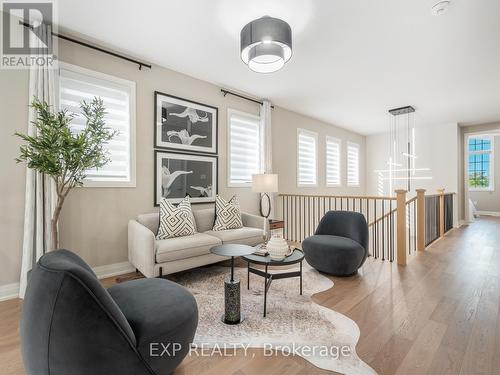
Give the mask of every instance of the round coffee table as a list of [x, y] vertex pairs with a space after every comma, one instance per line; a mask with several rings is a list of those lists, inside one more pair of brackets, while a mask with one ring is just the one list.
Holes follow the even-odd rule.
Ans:
[[257, 250], [251, 246], [236, 244], [224, 244], [213, 247], [210, 249], [211, 253], [223, 256], [231, 256], [231, 275], [225, 279], [225, 312], [220, 319], [227, 324], [239, 324], [244, 320], [244, 316], [241, 312], [240, 285], [239, 279], [234, 277], [234, 258], [241, 256], [251, 254]]
[[[248, 268], [247, 275], [247, 284], [248, 290], [250, 285], [250, 273], [252, 273], [264, 277], [265, 282], [264, 297], [264, 311], [263, 316], [266, 316], [267, 293], [272, 281], [275, 280], [296, 277], [300, 277], [300, 295], [302, 295], [302, 262], [304, 258], [304, 253], [299, 249], [295, 248], [291, 255], [281, 260], [274, 260], [268, 255], [264, 257], [256, 254], [242, 256], [243, 260], [247, 261]], [[299, 271], [295, 271], [273, 274], [268, 272], [268, 266], [289, 266], [297, 263], [301, 264]], [[265, 271], [258, 269], [252, 268], [250, 264], [265, 265]]]

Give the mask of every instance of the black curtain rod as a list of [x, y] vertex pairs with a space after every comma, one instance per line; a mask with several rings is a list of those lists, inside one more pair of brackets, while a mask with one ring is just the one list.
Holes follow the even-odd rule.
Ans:
[[[221, 91], [225, 97], [227, 94], [235, 96], [245, 100], [249, 101], [262, 105], [263, 103], [263, 102], [240, 94], [229, 91], [225, 89], [221, 89]], [[275, 106], [271, 105], [271, 108], [274, 109], [274, 107]]]
[[[51, 32], [52, 35], [57, 37], [88, 48], [93, 49], [98, 51], [130, 62], [138, 65], [140, 71], [144, 67], [151, 69], [152, 67], [150, 64], [139, 61], [117, 53], [113, 52], [97, 46], [91, 44], [87, 42], [81, 41], [59, 33]], [[33, 29], [33, 27], [27, 23], [19, 21], [20, 24], [28, 28]]]

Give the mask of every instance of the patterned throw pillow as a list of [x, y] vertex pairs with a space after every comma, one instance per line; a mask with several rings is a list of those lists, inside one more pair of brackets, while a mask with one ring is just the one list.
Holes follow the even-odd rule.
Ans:
[[176, 206], [164, 198], [160, 202], [160, 218], [159, 227], [157, 235], [158, 240], [192, 235], [196, 233], [196, 226], [191, 207], [189, 197], [186, 197]]
[[216, 196], [215, 211], [215, 220], [213, 228], [214, 231], [218, 231], [230, 229], [235, 229], [243, 227], [240, 210], [239, 203], [237, 196], [232, 197], [229, 202], [223, 198], [218, 195]]

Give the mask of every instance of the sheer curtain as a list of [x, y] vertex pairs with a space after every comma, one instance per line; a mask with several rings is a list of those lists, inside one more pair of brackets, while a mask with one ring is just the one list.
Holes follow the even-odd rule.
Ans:
[[[28, 273], [32, 267], [44, 253], [52, 249], [52, 241], [50, 227], [50, 223], [55, 204], [55, 188], [53, 180], [47, 176], [27, 168], [26, 176], [24, 232], [23, 242], [19, 297], [23, 299], [26, 288]], [[29, 96], [30, 104], [34, 97], [46, 102], [54, 108], [56, 104], [55, 95], [55, 69], [47, 66], [35, 66], [30, 69], [29, 88]], [[36, 135], [36, 130], [32, 123], [36, 118], [36, 112], [30, 105], [29, 112], [28, 134], [32, 136]], [[42, 39], [52, 43], [52, 37], [43, 37], [51, 34], [51, 28], [42, 24]], [[31, 37], [42, 47], [41, 41], [33, 35]]]

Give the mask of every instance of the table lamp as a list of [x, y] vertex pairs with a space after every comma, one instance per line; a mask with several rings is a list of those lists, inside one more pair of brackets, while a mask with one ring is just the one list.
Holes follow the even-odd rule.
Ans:
[[[263, 234], [264, 244], [262, 245], [262, 249], [266, 247], [268, 235], [267, 230], [268, 218], [271, 212], [271, 200], [268, 193], [278, 192], [278, 174], [256, 174], [252, 176], [252, 190], [258, 193], [262, 193], [259, 203], [260, 215], [267, 219], [264, 222]], [[267, 209], [263, 209], [263, 202], [267, 203]]]
[[[260, 214], [267, 219], [269, 217], [271, 210], [271, 200], [268, 193], [273, 193], [278, 192], [278, 174], [265, 174], [256, 174], [252, 176], [252, 192], [262, 193], [259, 206], [260, 210]], [[267, 201], [267, 211], [263, 207], [263, 201]]]

